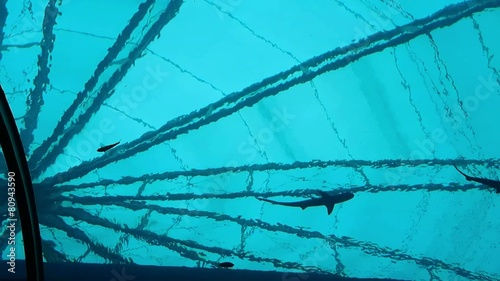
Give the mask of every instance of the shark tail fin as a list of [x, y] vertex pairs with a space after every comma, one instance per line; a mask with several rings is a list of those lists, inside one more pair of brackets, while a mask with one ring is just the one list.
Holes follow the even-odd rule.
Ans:
[[471, 181], [472, 179], [473, 178], [469, 176], [463, 172], [459, 169], [458, 168], [456, 165], [453, 165], [456, 170], [465, 177], [467, 181]]

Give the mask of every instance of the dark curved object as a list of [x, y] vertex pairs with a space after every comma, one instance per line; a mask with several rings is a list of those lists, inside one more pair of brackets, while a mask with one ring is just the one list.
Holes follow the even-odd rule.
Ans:
[[480, 183], [489, 187], [495, 188], [497, 194], [500, 193], [500, 181], [483, 178], [475, 177], [470, 176], [461, 171], [456, 165], [453, 165], [457, 171], [465, 177], [467, 181], [471, 181], [475, 182]]
[[219, 263], [218, 266], [222, 268], [230, 268], [234, 266], [234, 264], [230, 262], [221, 262], [223, 263]]
[[[16, 222], [21, 224], [24, 246], [26, 265], [26, 280], [40, 281], [44, 280], [43, 260], [42, 253], [40, 232], [32, 183], [27, 162], [19, 132], [2, 87], [0, 85], [0, 141], [9, 171], [15, 173], [15, 192], [16, 208], [20, 219]], [[1, 192], [7, 192], [7, 185], [0, 187]]]
[[121, 142], [116, 142], [116, 143], [109, 145], [104, 146], [99, 148], [99, 149], [96, 150], [99, 152], [104, 152], [112, 148], [120, 143]]

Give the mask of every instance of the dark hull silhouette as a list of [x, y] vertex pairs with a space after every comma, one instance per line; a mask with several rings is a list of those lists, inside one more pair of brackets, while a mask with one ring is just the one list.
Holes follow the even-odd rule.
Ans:
[[500, 181], [492, 180], [483, 178], [473, 177], [466, 174], [460, 170], [454, 165], [455, 168], [458, 172], [464, 176], [467, 181], [472, 181], [483, 184], [485, 185], [496, 189], [496, 194], [500, 193]]
[[119, 142], [109, 145], [101, 147], [98, 149], [96, 150], [99, 152], [104, 152], [114, 147], [120, 143], [121, 142]]
[[332, 212], [335, 204], [341, 203], [349, 200], [354, 197], [354, 193], [344, 193], [336, 195], [331, 196], [324, 192], [320, 191], [321, 198], [316, 198], [295, 202], [280, 202], [267, 199], [263, 198], [257, 198], [258, 200], [267, 202], [278, 205], [293, 207], [299, 207], [304, 210], [309, 207], [322, 206], [326, 206], [327, 210], [329, 216]]

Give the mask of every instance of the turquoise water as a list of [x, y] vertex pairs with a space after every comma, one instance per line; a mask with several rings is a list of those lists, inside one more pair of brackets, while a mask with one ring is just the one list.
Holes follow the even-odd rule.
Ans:
[[[370, 277], [412, 280], [499, 280], [500, 268], [496, 258], [500, 252], [499, 195], [491, 188], [467, 180], [454, 169], [454, 164], [470, 175], [499, 180], [499, 169], [500, 41], [500, 1], [435, 1], [423, 4], [417, 1], [250, 1], [246, 0], [126, 1], [8, 1], [0, 7], [2, 18], [0, 76], [25, 146], [36, 193], [45, 260], [90, 263], [135, 263], [145, 265], [211, 267], [228, 260], [238, 269], [325, 273], [353, 277]], [[351, 191], [355, 198], [336, 205], [329, 216], [325, 207], [300, 208], [264, 202], [255, 197], [281, 202], [293, 202], [319, 197], [319, 189], [332, 195]], [[97, 148], [121, 142], [102, 154]], [[306, 280], [307, 275], [295, 275], [296, 280]]]

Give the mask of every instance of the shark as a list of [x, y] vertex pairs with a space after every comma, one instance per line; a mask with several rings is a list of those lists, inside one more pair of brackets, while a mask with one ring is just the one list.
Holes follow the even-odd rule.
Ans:
[[274, 204], [292, 207], [299, 207], [304, 210], [309, 207], [322, 206], [326, 206], [328, 215], [330, 215], [334, 208], [335, 204], [341, 203], [349, 200], [353, 198], [355, 194], [347, 192], [335, 195], [330, 195], [322, 191], [318, 191], [321, 196], [320, 198], [314, 198], [306, 200], [295, 202], [279, 202], [263, 198], [256, 197], [258, 200], [268, 202]]
[[490, 187], [495, 188], [497, 194], [500, 193], [500, 181], [493, 180], [484, 178], [474, 177], [470, 176], [466, 174], [460, 170], [454, 165], [453, 165], [458, 172], [464, 176], [467, 181], [472, 181], [483, 184]]

